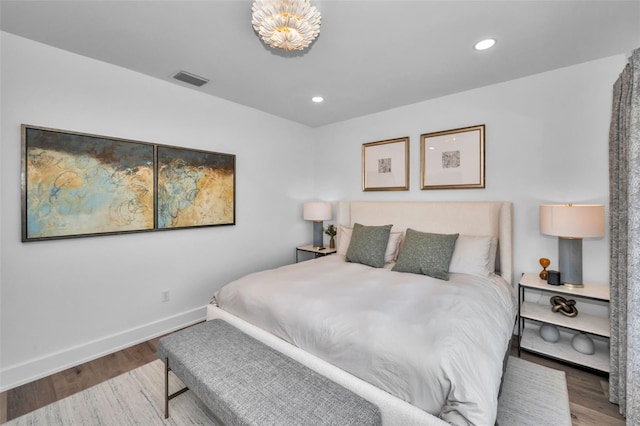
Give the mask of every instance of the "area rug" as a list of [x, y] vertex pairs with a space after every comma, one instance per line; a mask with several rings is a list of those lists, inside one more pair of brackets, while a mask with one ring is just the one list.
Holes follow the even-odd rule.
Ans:
[[[209, 410], [189, 391], [170, 402], [170, 419], [164, 419], [164, 397], [163, 392], [164, 372], [162, 361], [157, 360], [134, 370], [8, 422], [9, 426], [36, 425], [80, 425], [84, 426], [103, 425], [219, 425]], [[498, 408], [498, 426], [516, 426], [571, 425], [567, 387], [564, 372], [554, 370], [510, 356]], [[171, 374], [170, 387], [172, 392], [182, 387], [182, 383]]]
[[[174, 426], [206, 425], [221, 426], [203, 404], [190, 391], [170, 401], [170, 419], [164, 419], [164, 364], [159, 359], [143, 366], [22, 416], [6, 424], [13, 426], [101, 426], [176, 425]], [[185, 386], [171, 373], [169, 385], [171, 393]]]
[[568, 426], [572, 425], [565, 373], [514, 357], [509, 357], [501, 395], [498, 402], [498, 411], [497, 422], [499, 426], [523, 426], [564, 425]]

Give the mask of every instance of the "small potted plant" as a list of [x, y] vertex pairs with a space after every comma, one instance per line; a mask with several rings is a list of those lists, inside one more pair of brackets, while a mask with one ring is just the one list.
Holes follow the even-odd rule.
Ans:
[[330, 236], [330, 249], [334, 249], [335, 247], [335, 242], [334, 237], [335, 237], [337, 233], [337, 229], [334, 224], [330, 224], [324, 229], [324, 233], [329, 236]]

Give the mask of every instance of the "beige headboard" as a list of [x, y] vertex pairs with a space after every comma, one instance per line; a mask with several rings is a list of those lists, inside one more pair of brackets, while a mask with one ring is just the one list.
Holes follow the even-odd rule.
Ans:
[[[351, 227], [355, 223], [366, 225], [380, 225], [393, 224], [393, 231], [405, 231], [408, 227], [422, 232], [445, 233], [458, 233], [462, 235], [488, 235], [498, 238], [497, 268], [502, 276], [508, 283], [513, 285], [512, 216], [512, 202], [487, 201], [483, 202], [427, 202], [415, 201], [403, 202], [381, 201], [342, 201], [338, 203], [337, 224]], [[341, 233], [338, 226], [338, 240]]]

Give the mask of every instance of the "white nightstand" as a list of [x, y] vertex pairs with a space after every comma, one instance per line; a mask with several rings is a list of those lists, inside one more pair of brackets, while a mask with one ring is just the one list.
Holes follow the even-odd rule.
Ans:
[[[609, 318], [591, 315], [580, 311], [581, 301], [588, 300], [598, 301], [608, 305], [610, 299], [609, 286], [584, 283], [584, 288], [568, 288], [564, 286], [549, 285], [536, 274], [523, 274], [519, 284], [519, 354], [523, 350], [558, 359], [606, 373], [609, 372], [609, 344], [610, 331]], [[525, 294], [527, 290], [541, 291], [544, 298], [548, 301], [551, 296], [560, 295], [567, 299], [576, 300], [579, 313], [574, 317], [569, 317], [552, 311], [550, 303], [546, 305], [525, 301]], [[597, 351], [592, 355], [583, 354], [574, 350], [571, 344], [571, 337], [578, 332], [584, 332], [592, 336], [600, 336], [593, 339]], [[552, 324], [560, 329], [560, 341], [553, 343], [547, 342], [539, 336], [539, 326], [543, 323]]]
[[296, 248], [296, 263], [300, 262], [299, 261], [299, 253], [302, 252], [313, 253], [315, 258], [322, 257], [328, 255], [333, 254], [337, 252], [337, 248], [331, 248], [325, 247], [321, 249], [316, 248], [312, 245], [307, 245], [305, 246], [301, 246]]

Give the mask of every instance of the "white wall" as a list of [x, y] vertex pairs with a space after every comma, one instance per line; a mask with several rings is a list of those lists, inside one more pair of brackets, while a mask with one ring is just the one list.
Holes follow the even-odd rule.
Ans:
[[[547, 257], [552, 260], [551, 268], [557, 269], [557, 238], [540, 234], [538, 227], [538, 207], [544, 203], [600, 203], [608, 207], [608, 136], [611, 108], [612, 86], [626, 63], [626, 56], [620, 55], [571, 67], [398, 108], [316, 129], [314, 149], [317, 161], [316, 194], [322, 199], [461, 200], [505, 200], [514, 202], [514, 220], [515, 274], [540, 271], [538, 258]], [[486, 188], [459, 190], [420, 190], [420, 134], [469, 126], [486, 124]], [[410, 136], [410, 191], [388, 192], [363, 192], [361, 161], [363, 143], [403, 137]], [[584, 240], [584, 277], [586, 281], [603, 284], [608, 282], [608, 236], [602, 239]]]
[[[1, 293], [1, 365], [0, 388], [7, 388], [204, 318], [204, 307], [215, 290], [228, 281], [251, 271], [294, 262], [294, 247], [310, 240], [311, 226], [302, 220], [301, 202], [312, 197], [313, 177], [309, 171], [312, 133], [309, 128], [199, 92], [47, 46], [2, 32], [1, 67], [2, 112], [1, 129]], [[170, 145], [236, 154], [236, 226], [229, 226], [39, 242], [21, 243], [20, 167], [21, 123]], [[161, 304], [161, 290], [170, 290], [171, 301]]]

